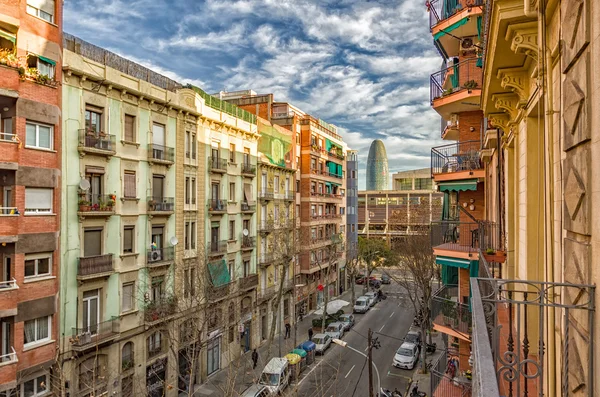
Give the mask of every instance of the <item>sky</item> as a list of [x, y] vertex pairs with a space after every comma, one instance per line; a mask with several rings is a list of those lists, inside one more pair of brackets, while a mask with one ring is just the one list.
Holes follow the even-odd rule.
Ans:
[[374, 139], [381, 139], [386, 146], [390, 172], [430, 167], [430, 148], [440, 144], [440, 118], [429, 106], [429, 75], [440, 69], [442, 59], [433, 46], [424, 1], [405, 0], [81, 0], [64, 0], [64, 27], [65, 31], [145, 66], [182, 83], [191, 83], [211, 92], [251, 89], [260, 94], [273, 93], [275, 101], [290, 102], [304, 111], [335, 125], [350, 148], [359, 150], [359, 189], [365, 186], [365, 169], [369, 146]]

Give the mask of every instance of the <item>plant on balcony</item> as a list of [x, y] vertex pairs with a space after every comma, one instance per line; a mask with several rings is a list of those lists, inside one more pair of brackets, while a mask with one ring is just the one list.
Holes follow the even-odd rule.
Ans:
[[442, 312], [444, 321], [444, 325], [450, 325], [456, 318], [456, 303], [450, 300], [445, 300], [442, 306]]
[[18, 59], [16, 53], [14, 49], [2, 48], [0, 48], [0, 64], [15, 68], [18, 66]]
[[478, 83], [474, 80], [470, 80], [466, 82], [465, 82], [463, 86], [466, 89], [473, 89], [477, 87], [478, 85]]
[[80, 213], [81, 212], [85, 212], [90, 211], [90, 202], [87, 200], [83, 199], [79, 199], [78, 204]]

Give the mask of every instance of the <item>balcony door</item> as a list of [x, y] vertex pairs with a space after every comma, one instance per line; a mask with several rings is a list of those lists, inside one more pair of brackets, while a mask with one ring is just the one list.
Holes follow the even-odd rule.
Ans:
[[261, 190], [262, 192], [266, 192], [267, 188], [267, 175], [268, 174], [264, 173], [261, 176]]
[[1, 348], [0, 357], [2, 357], [1, 362], [6, 362], [11, 360], [10, 353], [12, 353], [11, 346], [11, 330], [10, 323], [6, 321], [1, 321], [0, 324], [1, 324], [0, 328], [1, 336], [0, 334], [1, 340]]
[[98, 205], [100, 200], [103, 193], [103, 179], [104, 169], [99, 167], [86, 167], [86, 178], [90, 185], [89, 191], [88, 189], [87, 194], [87, 199], [91, 205]]
[[244, 147], [243, 161], [244, 165], [250, 165], [250, 153], [249, 149], [245, 148]]
[[211, 199], [212, 199], [214, 203], [215, 209], [220, 210], [221, 208], [220, 209], [221, 206], [219, 202], [218, 202], [220, 198], [220, 186], [218, 183], [214, 183], [212, 184], [211, 185]]
[[2, 210], [1, 214], [4, 215], [9, 215], [12, 208], [13, 200], [12, 188], [10, 186], [6, 186], [3, 188], [2, 197], [2, 203], [0, 206]]
[[89, 332], [93, 335], [97, 334], [98, 330], [98, 325], [100, 321], [100, 315], [99, 290], [93, 290], [84, 292], [83, 297], [83, 324], [84, 332]]
[[12, 277], [11, 269], [12, 267], [12, 259], [9, 255], [5, 255], [2, 260], [2, 272], [0, 276], [1, 277], [0, 282], [0, 288], [5, 288], [9, 286], [9, 282], [11, 281]]
[[90, 257], [102, 255], [102, 229], [91, 229], [84, 231], [84, 257]]
[[164, 177], [160, 175], [153, 175], [152, 185], [153, 199], [158, 202], [162, 202], [164, 189]]
[[212, 227], [211, 230], [211, 243], [212, 247], [216, 247], [219, 241], [220, 233], [220, 231], [219, 227]]
[[162, 250], [163, 249], [164, 239], [163, 237], [164, 229], [162, 226], [153, 226], [152, 229], [152, 249], [158, 252], [158, 256], [156, 260], [160, 260], [161, 249]]

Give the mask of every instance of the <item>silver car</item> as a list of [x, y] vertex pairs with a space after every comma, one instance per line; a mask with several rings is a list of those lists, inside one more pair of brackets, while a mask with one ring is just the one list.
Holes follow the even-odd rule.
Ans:
[[354, 325], [355, 321], [355, 319], [353, 315], [351, 314], [344, 314], [339, 317], [340, 323], [341, 321], [344, 325], [344, 331], [348, 331]]
[[341, 322], [334, 322], [329, 325], [326, 329], [325, 333], [331, 337], [333, 339], [340, 339], [343, 337], [344, 333], [344, 324]]
[[366, 313], [370, 308], [370, 302], [369, 298], [365, 296], [360, 296], [356, 301], [353, 309], [355, 313]]
[[418, 361], [418, 357], [419, 353], [417, 346], [413, 343], [404, 342], [397, 351], [393, 359], [393, 366], [399, 368], [411, 370], [413, 369]]
[[269, 391], [269, 389], [268, 388], [262, 385], [258, 385], [254, 384], [242, 392], [241, 397], [270, 397], [274, 395]]
[[368, 298], [369, 300], [369, 304], [370, 306], [374, 306], [377, 301], [377, 296], [375, 292], [367, 292], [364, 296]]
[[312, 341], [316, 346], [315, 350], [317, 354], [324, 354], [325, 350], [329, 348], [331, 344], [332, 340], [332, 339], [329, 335], [322, 333], [320, 333], [313, 336]]

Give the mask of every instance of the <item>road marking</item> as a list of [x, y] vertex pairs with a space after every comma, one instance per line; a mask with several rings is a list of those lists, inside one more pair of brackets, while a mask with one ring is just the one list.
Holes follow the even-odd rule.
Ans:
[[380, 328], [379, 332], [381, 332], [385, 326], [385, 324]]
[[363, 350], [366, 351], [368, 350], [368, 346]]
[[404, 375], [396, 374], [395, 374], [390, 371], [388, 371], [387, 375], [390, 376], [392, 376], [407, 380], [409, 381], [409, 382], [413, 380], [409, 377]]
[[390, 319], [395, 313], [394, 311], [390, 316]]
[[355, 365], [352, 366], [352, 367], [348, 372], [345, 377], [346, 378], [350, 375], [351, 371], [355, 368]]

